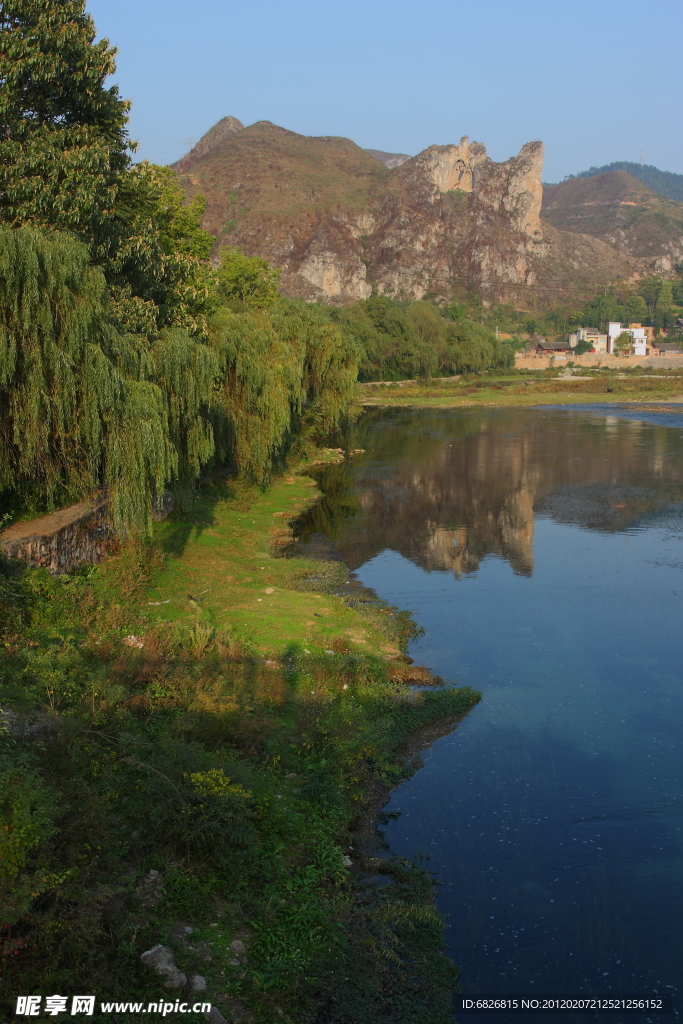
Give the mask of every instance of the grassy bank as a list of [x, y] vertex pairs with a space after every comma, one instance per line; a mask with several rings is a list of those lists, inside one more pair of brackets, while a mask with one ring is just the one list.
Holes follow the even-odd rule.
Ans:
[[491, 371], [485, 374], [459, 376], [454, 378], [366, 384], [358, 385], [358, 400], [364, 406], [414, 406], [440, 408], [479, 406], [524, 406], [544, 404], [565, 404], [594, 402], [655, 401], [683, 401], [683, 374], [671, 370], [644, 372], [638, 368], [622, 371], [613, 369], [591, 370], [581, 368], [575, 377], [563, 376], [559, 370], [535, 371], [516, 370], [505, 373]]
[[[348, 1023], [447, 1021], [456, 971], [442, 953], [443, 926], [434, 909], [432, 879], [420, 866], [378, 860], [356, 831], [365, 812], [412, 770], [409, 737], [466, 713], [479, 696], [471, 690], [414, 690], [421, 676], [400, 653], [410, 634], [410, 620], [363, 592], [341, 594], [342, 569], [335, 563], [281, 557], [289, 536], [288, 520], [317, 497], [310, 477], [291, 471], [264, 493], [223, 482], [207, 482], [190, 505], [159, 525], [152, 546], [127, 548], [104, 565], [61, 577], [4, 564], [0, 576], [1, 664], [0, 797], [0, 897], [3, 952], [2, 1003], [12, 1012], [17, 994], [96, 993], [99, 1000], [185, 999], [194, 974], [206, 979], [206, 998], [229, 1020]], [[139, 955], [160, 942], [170, 947], [187, 984], [170, 992]], [[147, 1016], [110, 1013], [100, 1020], [133, 1021]]]

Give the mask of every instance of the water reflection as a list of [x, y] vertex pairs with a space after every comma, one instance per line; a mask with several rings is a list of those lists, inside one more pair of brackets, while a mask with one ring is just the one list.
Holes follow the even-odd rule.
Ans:
[[[443, 677], [482, 690], [483, 700], [453, 733], [438, 740], [426, 754], [424, 768], [393, 794], [387, 810], [401, 815], [387, 825], [386, 840], [399, 856], [425, 855], [442, 884], [438, 903], [449, 918], [449, 951], [461, 967], [464, 993], [672, 993], [678, 1002], [683, 946], [683, 766], [679, 752], [683, 718], [681, 601], [683, 588], [683, 417], [618, 411], [546, 409], [469, 412], [374, 412], [363, 419], [353, 445], [367, 449], [359, 461], [336, 469], [325, 512], [301, 524], [302, 540], [326, 530], [361, 581], [392, 603], [411, 609], [425, 633], [409, 653]], [[504, 1017], [478, 1017], [479, 1024], [500, 1024]], [[584, 1018], [543, 1016], [547, 1023], [565, 1021]]]
[[[300, 537], [319, 531], [337, 540], [339, 554], [354, 569], [389, 547], [428, 571], [450, 570], [457, 576], [476, 572], [484, 558], [494, 554], [508, 562], [516, 574], [531, 576], [534, 565], [533, 543], [535, 516], [541, 514], [596, 530], [618, 531], [683, 497], [679, 437], [667, 426], [606, 414], [569, 410], [540, 412], [521, 409], [444, 415], [440, 412], [375, 410], [364, 419], [362, 441], [367, 453], [352, 465], [334, 466], [320, 475], [325, 498], [300, 525]], [[400, 450], [396, 450], [397, 431], [401, 438]], [[347, 520], [361, 512], [354, 523]]]

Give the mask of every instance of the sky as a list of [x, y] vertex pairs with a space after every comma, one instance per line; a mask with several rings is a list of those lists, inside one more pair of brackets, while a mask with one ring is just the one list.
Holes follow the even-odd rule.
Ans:
[[557, 182], [569, 174], [617, 160], [641, 162], [683, 174], [683, 102], [678, 51], [683, 32], [682, 0], [348, 0], [334, 3], [314, 0], [87, 0], [99, 35], [119, 48], [114, 82], [132, 103], [130, 133], [140, 143], [136, 158], [166, 164], [180, 158], [221, 116], [233, 115], [246, 125], [265, 119], [304, 135], [346, 136], [363, 147], [414, 155], [431, 144], [457, 143], [463, 134], [485, 144], [491, 158], [500, 162], [517, 153], [525, 142], [540, 139], [546, 146], [544, 181]]

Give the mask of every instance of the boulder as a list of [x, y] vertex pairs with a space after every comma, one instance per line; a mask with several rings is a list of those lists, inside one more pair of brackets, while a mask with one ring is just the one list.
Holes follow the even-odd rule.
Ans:
[[164, 988], [178, 988], [187, 985], [187, 976], [179, 970], [175, 963], [173, 951], [169, 947], [159, 944], [139, 956], [142, 963], [152, 968], [160, 977], [164, 978]]

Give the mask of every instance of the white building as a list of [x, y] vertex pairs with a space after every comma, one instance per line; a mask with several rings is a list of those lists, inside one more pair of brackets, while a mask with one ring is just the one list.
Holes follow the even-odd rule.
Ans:
[[607, 340], [607, 353], [614, 353], [616, 339], [623, 333], [629, 334], [631, 339], [631, 349], [633, 355], [640, 356], [645, 356], [647, 353], [647, 330], [641, 326], [629, 326], [623, 325], [619, 322], [610, 322], [608, 325]]

